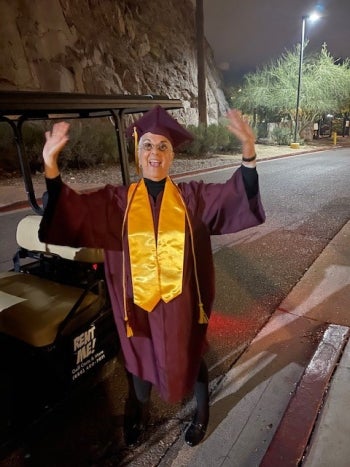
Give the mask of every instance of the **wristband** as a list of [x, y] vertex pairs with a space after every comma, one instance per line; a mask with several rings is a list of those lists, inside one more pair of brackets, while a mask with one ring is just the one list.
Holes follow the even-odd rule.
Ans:
[[251, 162], [255, 160], [257, 156], [256, 157], [256, 153], [255, 155], [249, 158], [242, 157], [242, 161], [245, 162]]

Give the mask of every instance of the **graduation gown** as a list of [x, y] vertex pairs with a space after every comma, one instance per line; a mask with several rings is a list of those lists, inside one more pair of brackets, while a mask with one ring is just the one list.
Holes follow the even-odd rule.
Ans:
[[[122, 237], [122, 225], [127, 202], [128, 187], [108, 185], [92, 193], [80, 194], [61, 182], [58, 199], [54, 201], [54, 207], [50, 206], [50, 187], [48, 183], [49, 203], [42, 220], [39, 235], [40, 240], [44, 242], [75, 247], [104, 248], [106, 278], [116, 323], [127, 370], [154, 385], [164, 400], [177, 403], [192, 390], [197, 377], [201, 358], [207, 347], [206, 335], [207, 324], [198, 324], [199, 312], [197, 290], [189, 228], [186, 221], [182, 293], [168, 303], [160, 300], [152, 312], [147, 312], [133, 303], [131, 273], [127, 236]], [[193, 232], [193, 239], [199, 286], [206, 315], [210, 317], [214, 296], [214, 270], [210, 236], [231, 233], [264, 223], [265, 217], [259, 193], [248, 200], [240, 167], [227, 182], [220, 184], [197, 182], [182, 183], [178, 185], [187, 208]], [[135, 335], [127, 338], [125, 327], [123, 297], [122, 256], [123, 248], [126, 256], [126, 294], [129, 320]], [[163, 193], [161, 191], [155, 200], [149, 195], [149, 200], [152, 211], [155, 231], [156, 233]]]

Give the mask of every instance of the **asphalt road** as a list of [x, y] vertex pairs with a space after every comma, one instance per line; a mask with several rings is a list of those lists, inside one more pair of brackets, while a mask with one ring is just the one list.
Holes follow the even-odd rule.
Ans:
[[[267, 219], [265, 224], [234, 235], [228, 235], [211, 238], [215, 253], [216, 277], [216, 299], [214, 307], [213, 324], [208, 333], [216, 351], [208, 356], [213, 377], [224, 369], [218, 362], [228, 356], [228, 365], [232, 363], [231, 338], [226, 349], [225, 333], [217, 333], [219, 326], [214, 326], [216, 320], [223, 314], [224, 318], [233, 313], [235, 317], [240, 316], [243, 322], [233, 323], [233, 330], [229, 330], [226, 334], [234, 336], [234, 348], [241, 349], [264, 323], [273, 311], [307, 270], [328, 243], [350, 218], [350, 187], [349, 180], [350, 170], [349, 149], [338, 151], [329, 151], [260, 162], [258, 167], [262, 199], [265, 207]], [[207, 173], [204, 181], [222, 181], [230, 176], [231, 170]], [[219, 371], [213, 371], [217, 365]]]
[[[234, 235], [226, 235], [212, 239], [216, 272], [216, 282], [217, 294], [209, 330], [211, 349], [207, 356], [212, 384], [231, 367], [238, 356], [334, 236], [350, 218], [350, 149], [342, 149], [259, 162], [260, 187], [267, 216], [266, 224]], [[106, 376], [102, 383], [69, 402], [47, 421], [45, 432], [33, 432], [24, 445], [0, 464], [13, 466], [32, 465], [39, 466], [55, 465], [59, 466], [112, 465], [157, 465], [157, 460], [163, 457], [168, 445], [160, 432], [158, 446], [151, 449], [148, 445], [132, 451], [124, 449], [121, 437], [121, 433], [125, 380], [119, 361], [113, 361], [106, 369]], [[154, 394], [153, 399], [154, 410], [152, 417], [155, 431], [161, 423], [178, 423], [180, 432], [188, 415], [188, 405], [170, 407], [164, 404]], [[0, 248], [1, 270], [8, 264], [4, 259], [10, 259], [15, 246], [14, 239], [5, 239], [14, 231], [17, 220], [24, 215], [23, 211], [0, 216], [3, 235]], [[232, 168], [194, 176], [209, 182], [221, 182], [230, 176]]]

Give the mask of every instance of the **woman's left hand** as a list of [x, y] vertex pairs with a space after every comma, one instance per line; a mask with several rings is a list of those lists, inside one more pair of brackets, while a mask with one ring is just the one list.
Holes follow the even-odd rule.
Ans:
[[239, 110], [235, 109], [230, 109], [227, 114], [228, 122], [227, 128], [238, 138], [242, 145], [242, 151], [243, 157], [248, 158], [252, 158], [255, 154], [255, 135], [252, 128], [248, 122], [246, 118], [244, 118]]

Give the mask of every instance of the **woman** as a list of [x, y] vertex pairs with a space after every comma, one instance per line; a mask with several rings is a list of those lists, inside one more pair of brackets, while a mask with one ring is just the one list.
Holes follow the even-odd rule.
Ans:
[[214, 297], [214, 274], [210, 235], [231, 233], [260, 224], [265, 218], [259, 194], [253, 131], [237, 110], [228, 111], [228, 127], [242, 143], [243, 164], [225, 184], [208, 184], [193, 181], [176, 185], [169, 176], [175, 148], [193, 137], [161, 107], [157, 106], [140, 118], [127, 132], [133, 134], [137, 145], [138, 165], [142, 172], [139, 182], [126, 187], [108, 185], [102, 189], [88, 194], [78, 194], [61, 181], [57, 161], [60, 152], [67, 142], [69, 125], [64, 122], [55, 124], [51, 132], [47, 132], [43, 154], [49, 199], [42, 221], [39, 236], [42, 241], [64, 245], [104, 248], [106, 277], [130, 385], [125, 411], [124, 436], [127, 444], [135, 444], [146, 427], [151, 386], [155, 386], [164, 400], [171, 402], [179, 402], [194, 389], [197, 405], [193, 420], [186, 432], [185, 439], [190, 446], [196, 446], [204, 437], [209, 418], [208, 372], [203, 357], [207, 348], [206, 333]]

